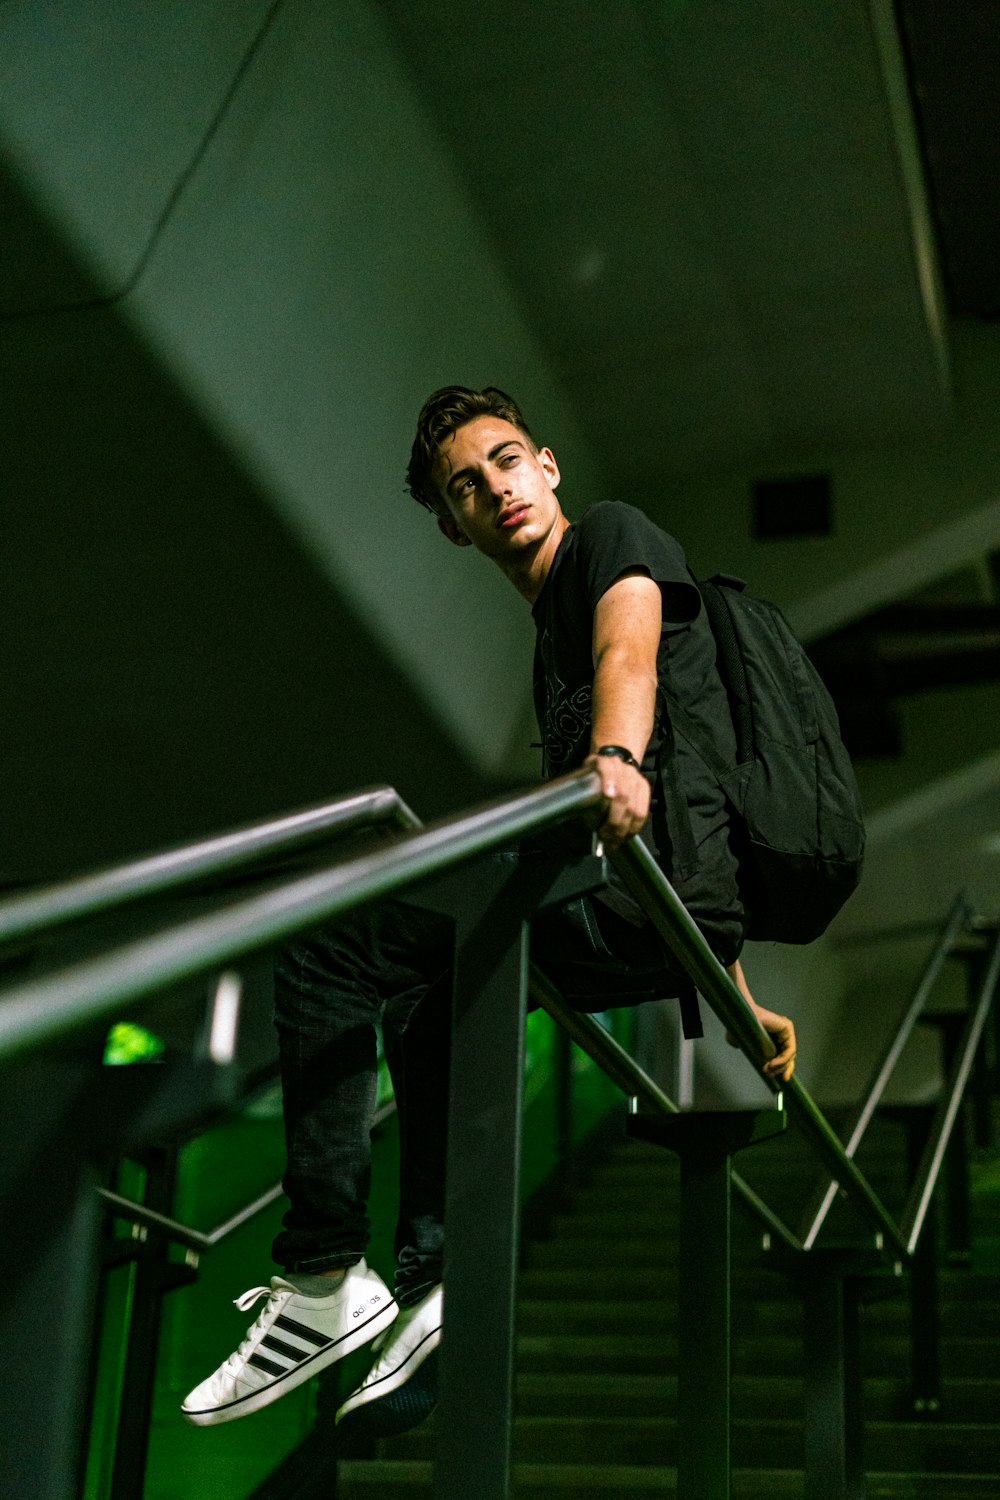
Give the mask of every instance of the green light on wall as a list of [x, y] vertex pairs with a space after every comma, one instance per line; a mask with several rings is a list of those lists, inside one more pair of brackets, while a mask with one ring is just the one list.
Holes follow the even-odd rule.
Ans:
[[161, 1039], [141, 1026], [123, 1021], [112, 1026], [107, 1037], [103, 1060], [105, 1066], [125, 1066], [155, 1061], [164, 1053], [165, 1045]]

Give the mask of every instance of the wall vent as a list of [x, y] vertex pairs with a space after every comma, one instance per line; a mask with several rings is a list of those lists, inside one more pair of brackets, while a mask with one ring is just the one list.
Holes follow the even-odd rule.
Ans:
[[759, 481], [752, 486], [752, 537], [761, 541], [823, 536], [829, 536], [831, 531], [831, 488], [829, 474], [793, 476]]

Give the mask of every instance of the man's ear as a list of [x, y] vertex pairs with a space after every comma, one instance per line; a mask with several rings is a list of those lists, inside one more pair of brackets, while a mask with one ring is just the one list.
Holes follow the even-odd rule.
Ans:
[[442, 534], [456, 546], [468, 546], [473, 544], [461, 529], [452, 516], [448, 515], [437, 515], [437, 525]]
[[544, 447], [539, 449], [537, 455], [538, 461], [554, 492], [557, 488], [561, 478], [559, 468], [551, 449]]

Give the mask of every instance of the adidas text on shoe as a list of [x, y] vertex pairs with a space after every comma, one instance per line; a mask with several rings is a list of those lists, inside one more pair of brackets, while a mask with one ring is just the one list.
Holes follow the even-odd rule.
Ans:
[[397, 1304], [385, 1284], [363, 1261], [349, 1268], [331, 1296], [319, 1298], [304, 1295], [281, 1277], [273, 1277], [270, 1287], [257, 1287], [243, 1294], [234, 1304], [245, 1312], [264, 1295], [269, 1299], [237, 1350], [215, 1371], [189, 1393], [182, 1405], [183, 1416], [196, 1425], [215, 1425], [252, 1413], [275, 1400], [385, 1331], [397, 1314]]
[[438, 1285], [416, 1304], [401, 1308], [395, 1322], [372, 1346], [377, 1357], [367, 1377], [342, 1405], [335, 1417], [341, 1441], [353, 1442], [408, 1431], [429, 1416], [437, 1400], [437, 1352], [441, 1338], [443, 1307], [443, 1287]]

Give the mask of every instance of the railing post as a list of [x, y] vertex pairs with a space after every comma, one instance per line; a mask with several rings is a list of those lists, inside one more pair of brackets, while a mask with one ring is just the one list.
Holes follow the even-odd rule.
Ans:
[[678, 1314], [678, 1431], [677, 1498], [686, 1500], [730, 1500], [731, 1361], [731, 1191], [732, 1157], [738, 1150], [782, 1132], [788, 1120], [782, 1110], [721, 1112], [717, 1113], [681, 1113], [667, 1120], [634, 1114], [629, 1119], [629, 1133], [670, 1147], [680, 1158], [680, 1244]]
[[934, 1418], [940, 1414], [941, 1404], [940, 1341], [940, 1302], [937, 1237], [937, 1204], [933, 1201], [924, 1220], [923, 1230], [911, 1261], [910, 1293], [911, 1341], [911, 1400], [913, 1413], [919, 1417]]
[[[971, 1261], [970, 1181], [967, 1131], [968, 1119], [967, 1096], [961, 1101], [946, 1153], [945, 1192], [945, 1230], [948, 1261], [956, 1265], [968, 1265]], [[942, 1063], [945, 1079], [950, 1076], [967, 1016], [967, 1012], [936, 1012], [926, 1019], [939, 1027], [942, 1040]], [[977, 971], [977, 965], [970, 961], [969, 974], [970, 1010], [981, 986], [985, 964]]]
[[[197, 1274], [193, 1266], [169, 1261], [166, 1240], [154, 1231], [148, 1233], [140, 1253], [135, 1258], [134, 1286], [128, 1323], [126, 1357], [109, 1500], [132, 1500], [144, 1490], [164, 1294], [194, 1280]], [[177, 1147], [152, 1148], [146, 1155], [147, 1175], [145, 1201], [152, 1208], [169, 1213], [173, 1207], [177, 1157]]]
[[[911, 1260], [909, 1294], [910, 1312], [911, 1404], [914, 1415], [933, 1418], [939, 1414], [941, 1405], [940, 1346], [940, 1314], [938, 1260], [938, 1201], [936, 1195], [927, 1210], [921, 1234]], [[902, 1123], [905, 1132], [908, 1177], [911, 1182], [918, 1172], [927, 1139], [933, 1123], [933, 1106], [912, 1105], [899, 1107], [886, 1112]]]
[[555, 1025], [553, 1031], [557, 1155], [557, 1170], [561, 1184], [566, 1182], [573, 1154], [573, 1046], [570, 1036], [562, 1027]]
[[455, 971], [446, 1215], [446, 1302], [435, 1474], [435, 1500], [465, 1500], [472, 1494], [485, 1500], [508, 1500], [513, 1388], [515, 1289], [519, 1235], [520, 1116], [523, 1090], [524, 1015], [528, 953], [527, 923], [522, 913], [509, 911], [477, 933], [473, 923], [460, 923]]
[[4, 1294], [0, 1323], [4, 1347], [11, 1352], [4, 1384], [5, 1433], [0, 1449], [0, 1494], [22, 1500], [73, 1500], [80, 1492], [87, 1379], [90, 1367], [103, 1209], [97, 1193], [93, 1064], [77, 1052], [29, 1059], [4, 1073], [0, 1117], [4, 1147], [0, 1202], [0, 1217], [4, 1225], [2, 1268]]
[[856, 1254], [834, 1250], [810, 1252], [801, 1276], [804, 1323], [805, 1406], [805, 1500], [863, 1500], [866, 1492], [863, 1453], [863, 1409], [859, 1314], [859, 1285], [855, 1272]]
[[590, 890], [604, 883], [604, 862], [591, 856], [566, 866], [565, 857], [488, 857], [417, 892], [414, 898], [452, 913], [456, 924], [445, 1224], [446, 1242], [444, 1315], [434, 1477], [434, 1500], [508, 1500], [510, 1489], [516, 1283], [520, 1224], [520, 1147], [528, 961], [528, 920], [541, 905]]

